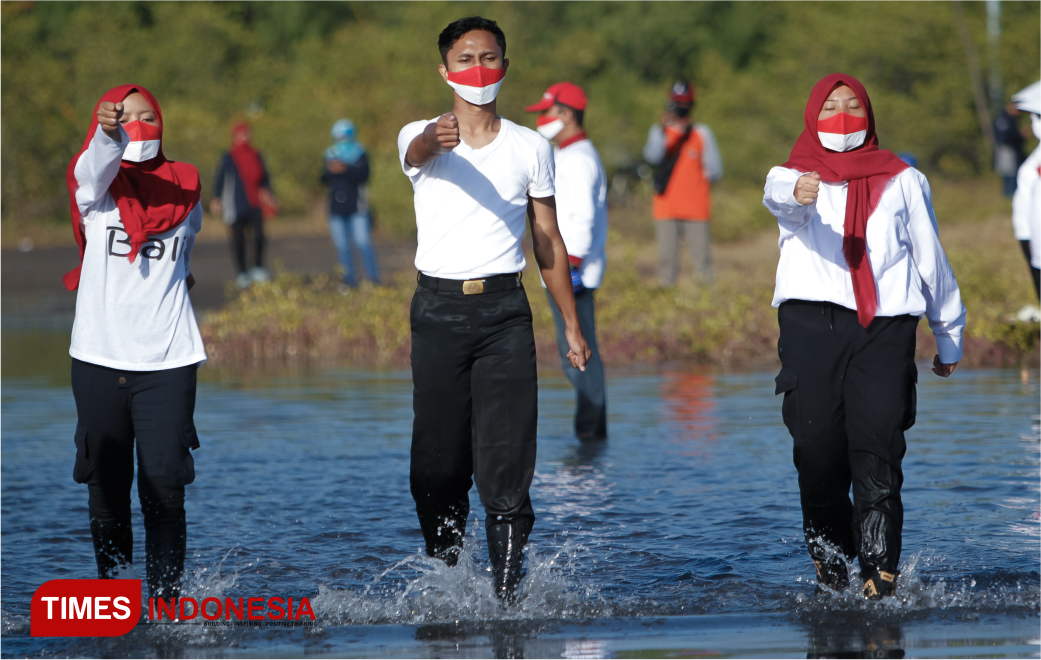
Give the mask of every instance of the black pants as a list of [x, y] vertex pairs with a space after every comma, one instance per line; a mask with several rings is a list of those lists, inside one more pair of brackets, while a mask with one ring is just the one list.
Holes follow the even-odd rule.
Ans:
[[576, 391], [576, 411], [574, 425], [576, 435], [583, 439], [603, 439], [607, 436], [606, 391], [604, 368], [600, 357], [596, 336], [594, 289], [584, 289], [574, 294], [577, 312], [584, 337], [591, 351], [591, 356], [587, 363], [585, 372], [574, 368], [566, 356], [570, 349], [565, 336], [565, 324], [561, 313], [551, 295], [547, 292], [547, 297], [554, 318], [558, 351], [564, 373]]
[[263, 252], [265, 244], [263, 215], [260, 209], [251, 209], [246, 215], [239, 217], [231, 227], [233, 253], [239, 274], [247, 271], [247, 231], [252, 231], [255, 248], [255, 267], [263, 267]]
[[485, 512], [489, 534], [494, 523], [517, 525], [516, 537], [522, 547], [535, 519], [529, 496], [536, 456], [537, 390], [536, 360], [531, 311], [524, 289], [514, 277], [503, 291], [473, 295], [425, 288], [422, 284], [416, 290], [411, 307], [412, 352], [411, 359], [414, 388], [414, 422], [411, 455], [410, 484], [429, 555], [440, 556], [461, 544], [469, 511], [468, 492], [475, 481]]
[[158, 371], [122, 371], [73, 359], [72, 384], [79, 419], [75, 433], [76, 456], [73, 473], [75, 482], [88, 484], [90, 524], [99, 578], [112, 578], [117, 567], [133, 562], [130, 491], [134, 476], [135, 438], [138, 468], [138, 488], [145, 529], [146, 573], [150, 594], [155, 597], [177, 597], [186, 554], [185, 485], [194, 482], [194, 462], [189, 450], [200, 447], [193, 420], [196, 394], [196, 365]]
[[1032, 277], [1035, 288], [1035, 293], [1041, 301], [1041, 269], [1035, 268], [1031, 262], [1031, 248], [1029, 240], [1021, 240], [1019, 242], [1031, 272]]
[[[917, 369], [914, 362], [917, 316], [876, 317], [866, 330], [859, 324], [855, 311], [830, 303], [790, 301], [779, 306], [780, 337], [778, 347], [782, 368], [776, 379], [776, 393], [784, 392], [783, 420], [794, 440], [794, 462], [798, 471], [806, 543], [813, 559], [825, 560], [825, 544], [833, 546], [850, 558], [857, 554], [863, 572], [873, 569], [895, 572], [899, 563], [903, 514], [900, 492], [902, 484], [901, 462], [906, 450], [904, 432], [915, 423]], [[851, 484], [855, 506], [848, 500]]]

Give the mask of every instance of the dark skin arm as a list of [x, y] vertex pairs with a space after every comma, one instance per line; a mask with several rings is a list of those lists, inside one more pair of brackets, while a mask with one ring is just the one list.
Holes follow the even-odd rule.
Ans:
[[565, 334], [569, 347], [568, 358], [572, 366], [583, 371], [592, 354], [583, 336], [577, 314], [566, 248], [558, 228], [556, 216], [555, 198], [551, 196], [544, 198], [529, 198], [528, 213], [532, 234], [534, 255], [544, 281], [550, 294], [560, 310], [566, 326]]
[[187, 290], [190, 291], [194, 287], [195, 283], [195, 277], [190, 273], [186, 276], [185, 283], [186, 281]]

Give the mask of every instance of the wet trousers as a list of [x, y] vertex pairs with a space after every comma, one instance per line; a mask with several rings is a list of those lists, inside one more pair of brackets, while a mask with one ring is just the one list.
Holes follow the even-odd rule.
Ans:
[[76, 456], [73, 473], [74, 481], [88, 485], [90, 525], [100, 579], [115, 577], [116, 569], [133, 562], [130, 491], [134, 477], [134, 456], [136, 443], [138, 474], [138, 490], [145, 527], [146, 574], [151, 597], [177, 597], [186, 554], [185, 486], [195, 480], [194, 464], [190, 450], [200, 447], [193, 420], [195, 403], [197, 365], [157, 371], [129, 371], [113, 369], [73, 359], [72, 384], [79, 419], [75, 433]]
[[464, 295], [459, 282], [422, 276], [411, 305], [412, 364], [414, 421], [411, 451], [410, 486], [429, 555], [452, 559], [446, 555], [461, 547], [469, 510], [468, 492], [475, 483], [486, 514], [486, 527], [494, 561], [493, 529], [505, 525], [510, 528], [499, 532], [512, 540], [513, 547], [523, 547], [535, 519], [528, 492], [534, 475], [536, 452], [537, 393], [536, 359], [531, 312], [526, 294], [516, 275], [488, 279], [482, 294]]
[[564, 373], [576, 391], [577, 402], [574, 427], [576, 435], [583, 439], [602, 439], [607, 437], [606, 406], [606, 391], [604, 369], [599, 353], [596, 337], [594, 289], [583, 289], [574, 294], [578, 316], [584, 337], [591, 351], [591, 356], [584, 371], [574, 368], [566, 356], [570, 349], [565, 336], [565, 322], [552, 296], [546, 293], [554, 318], [558, 351]]
[[[798, 471], [804, 529], [808, 550], [815, 560], [826, 561], [828, 544], [850, 558], [857, 556], [863, 572], [873, 569], [895, 572], [899, 563], [903, 514], [900, 492], [902, 481], [901, 463], [906, 449], [904, 434], [915, 422], [917, 369], [914, 362], [917, 316], [876, 317], [866, 330], [858, 322], [856, 312], [831, 303], [787, 301], [778, 310], [780, 333], [778, 348], [782, 368], [776, 379], [776, 394], [784, 393], [782, 417], [794, 440], [793, 460]], [[854, 502], [849, 499], [851, 484]]]

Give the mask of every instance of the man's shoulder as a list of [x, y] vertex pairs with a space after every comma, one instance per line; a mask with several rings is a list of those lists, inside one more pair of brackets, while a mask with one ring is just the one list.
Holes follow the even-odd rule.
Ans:
[[505, 118], [501, 118], [502, 125], [500, 130], [507, 130], [509, 137], [517, 141], [536, 147], [546, 140], [539, 133], [532, 129], [520, 125]]

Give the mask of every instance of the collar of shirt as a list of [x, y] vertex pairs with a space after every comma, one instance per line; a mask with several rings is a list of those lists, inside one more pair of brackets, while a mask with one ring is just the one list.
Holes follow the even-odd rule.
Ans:
[[582, 140], [587, 139], [587, 135], [585, 131], [580, 131], [579, 133], [565, 140], [561, 141], [558, 145], [558, 149], [563, 149], [573, 144]]

